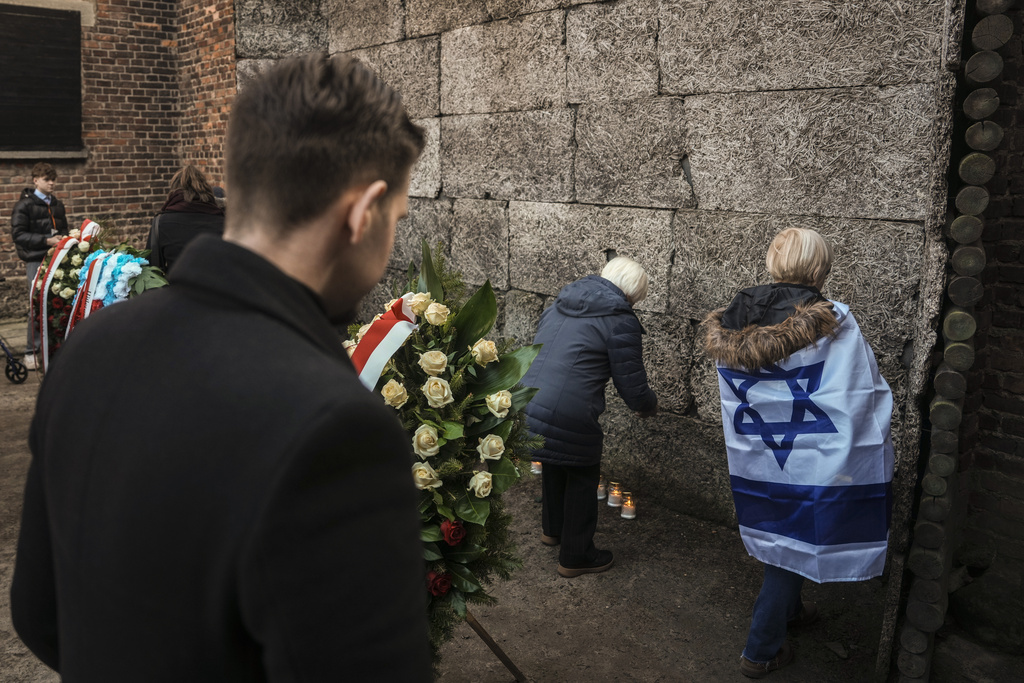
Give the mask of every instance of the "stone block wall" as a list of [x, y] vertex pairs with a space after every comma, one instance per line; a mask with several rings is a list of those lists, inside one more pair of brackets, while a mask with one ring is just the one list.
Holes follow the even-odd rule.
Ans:
[[[418, 259], [419, 239], [443, 240], [452, 260], [474, 285], [490, 279], [502, 297], [502, 331], [528, 343], [540, 313], [564, 284], [600, 269], [612, 254], [638, 259], [651, 274], [651, 296], [637, 307], [648, 334], [644, 347], [652, 384], [661, 397], [662, 415], [640, 422], [612, 397], [607, 415], [606, 465], [638, 492], [679, 510], [726, 522], [732, 517], [714, 371], [702, 353], [698, 323], [709, 310], [726, 304], [737, 288], [767, 281], [762, 258], [771, 235], [789, 225], [818, 228], [834, 242], [837, 260], [825, 294], [851, 304], [896, 395], [899, 478], [908, 499], [916, 474], [920, 420], [916, 403], [925, 384], [947, 253], [940, 232], [945, 203], [952, 96], [963, 6], [955, 0], [924, 0], [915, 3], [700, 0], [469, 0], [457, 4], [428, 0], [295, 0], [284, 17], [270, 0], [244, 0], [251, 18], [261, 13], [266, 22], [237, 23], [240, 83], [259, 63], [282, 56], [281, 32], [290, 32], [295, 47], [318, 46], [361, 58], [404, 94], [411, 115], [428, 130], [428, 149], [414, 173], [410, 217], [400, 229], [391, 273]], [[383, 289], [366, 302], [366, 316], [391, 294]]]
[[113, 238], [143, 244], [152, 218], [166, 198], [169, 179], [184, 163], [195, 162], [217, 182], [221, 182], [222, 139], [230, 100], [234, 91], [234, 13], [232, 0], [171, 2], [143, 0], [96, 0], [92, 16], [82, 24], [82, 133], [87, 156], [83, 159], [0, 159], [0, 203], [3, 225], [0, 235], [0, 278], [0, 318], [24, 316], [27, 299], [23, 263], [17, 258], [10, 235], [9, 215], [24, 187], [31, 187], [31, 167], [38, 161], [50, 161], [59, 172], [55, 191], [66, 205], [70, 224], [75, 227], [85, 218], [99, 219], [112, 228]]

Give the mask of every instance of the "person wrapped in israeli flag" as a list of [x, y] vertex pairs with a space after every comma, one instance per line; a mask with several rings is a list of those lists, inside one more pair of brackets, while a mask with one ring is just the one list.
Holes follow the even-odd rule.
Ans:
[[729, 472], [741, 536], [748, 553], [765, 564], [765, 580], [754, 610], [751, 629], [741, 662], [741, 672], [756, 679], [788, 663], [793, 655], [785, 640], [787, 625], [809, 623], [817, 618], [817, 606], [799, 599], [804, 577], [816, 582], [861, 581], [880, 575], [884, 569], [891, 512], [891, 483], [894, 461], [890, 432], [892, 394], [848, 305], [824, 298], [819, 292], [832, 266], [832, 247], [814, 230], [789, 228], [775, 236], [765, 261], [775, 283], [741, 290], [728, 307], [713, 312], [705, 319], [705, 349], [717, 366]]

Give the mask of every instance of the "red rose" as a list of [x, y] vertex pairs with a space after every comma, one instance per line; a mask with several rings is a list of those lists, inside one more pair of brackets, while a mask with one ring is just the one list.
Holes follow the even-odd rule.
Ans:
[[91, 305], [90, 312], [94, 312], [98, 310], [103, 307], [103, 303], [102, 299], [95, 299]]
[[51, 304], [53, 308], [58, 309], [62, 309], [64, 304], [62, 298], [56, 297], [52, 299]]
[[448, 545], [453, 546], [457, 545], [463, 541], [466, 535], [466, 531], [461, 521], [452, 521], [446, 520], [441, 523], [440, 528], [444, 536], [444, 540]]
[[434, 571], [430, 571], [427, 576], [428, 588], [430, 592], [433, 596], [438, 597], [445, 595], [451, 589], [451, 576], [448, 572], [441, 574]]

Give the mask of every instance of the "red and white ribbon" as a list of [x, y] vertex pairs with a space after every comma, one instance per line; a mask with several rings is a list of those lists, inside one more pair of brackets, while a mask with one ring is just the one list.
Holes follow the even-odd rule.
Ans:
[[72, 304], [72, 310], [65, 335], [65, 340], [76, 324], [88, 317], [93, 311], [92, 305], [103, 275], [107, 275], [106, 281], [110, 280], [106, 261], [111, 253], [107, 253], [94, 259], [89, 265], [87, 272], [81, 281]]
[[357, 345], [351, 359], [359, 374], [359, 378], [362, 384], [372, 391], [380, 377], [386, 364], [418, 327], [415, 322], [416, 318], [407, 301], [414, 295], [410, 292], [394, 302], [391, 308], [378, 319], [371, 323], [369, 328]]
[[[78, 239], [65, 235], [54, 248], [54, 255], [49, 264], [43, 280], [43, 286], [37, 293], [38, 297], [36, 309], [39, 316], [39, 326], [38, 331], [41, 342], [42, 356], [42, 368], [45, 373], [49, 358], [49, 340], [48, 309], [49, 297], [53, 295], [50, 289], [56, 271], [70, 250], [76, 247]], [[32, 286], [35, 287], [39, 276], [38, 270]]]
[[80, 240], [86, 242], [90, 241], [100, 230], [100, 226], [90, 219], [84, 219], [80, 228]]

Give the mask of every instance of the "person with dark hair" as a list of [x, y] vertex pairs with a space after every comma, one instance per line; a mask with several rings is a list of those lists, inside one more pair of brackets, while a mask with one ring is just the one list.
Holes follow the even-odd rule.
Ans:
[[358, 303], [380, 280], [388, 261], [397, 221], [406, 213], [410, 170], [425, 145], [422, 130], [411, 122], [397, 93], [354, 59], [317, 54], [282, 60], [248, 84], [233, 102], [226, 142], [226, 176], [233, 196], [223, 239], [202, 235], [187, 246], [170, 274], [171, 286], [96, 312], [77, 327], [41, 387], [30, 437], [32, 454], [10, 601], [14, 628], [32, 651], [68, 681], [430, 681], [431, 672], [418, 498], [410, 470], [411, 444], [393, 411], [361, 385], [335, 326], [352, 320]]
[[224, 228], [224, 208], [218, 204], [215, 193], [202, 172], [190, 163], [175, 173], [171, 180], [169, 196], [158, 214], [154, 217], [146, 246], [151, 252], [149, 262], [168, 273], [186, 245], [193, 239], [202, 234], [222, 235]]
[[18, 257], [25, 262], [29, 293], [29, 316], [24, 363], [29, 370], [36, 369], [35, 354], [41, 350], [41, 341], [35, 333], [34, 316], [35, 305], [32, 285], [42, 261], [49, 249], [58, 243], [60, 236], [68, 234], [68, 224], [64, 205], [53, 193], [57, 175], [56, 171], [50, 163], [38, 162], [31, 171], [34, 188], [25, 188], [11, 214], [11, 233]]

